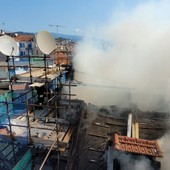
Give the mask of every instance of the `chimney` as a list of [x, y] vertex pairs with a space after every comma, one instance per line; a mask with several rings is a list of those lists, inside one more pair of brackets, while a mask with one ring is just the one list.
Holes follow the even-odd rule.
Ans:
[[135, 118], [132, 117], [132, 113], [129, 113], [128, 118], [127, 133], [127, 137], [131, 137], [139, 139], [139, 122], [136, 120], [132, 120]]
[[131, 137], [132, 132], [131, 134], [132, 130], [132, 113], [129, 113], [128, 118], [128, 123], [127, 127], [128, 125], [127, 130], [127, 136], [130, 137]]
[[139, 122], [137, 121], [135, 121], [135, 138], [139, 139]]

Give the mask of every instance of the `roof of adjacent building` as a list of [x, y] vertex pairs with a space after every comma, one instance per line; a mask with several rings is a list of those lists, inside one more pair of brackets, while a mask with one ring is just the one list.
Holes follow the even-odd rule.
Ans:
[[13, 38], [15, 39], [15, 40], [20, 42], [23, 41], [27, 41], [25, 42], [32, 41], [33, 41], [34, 36], [28, 35], [19, 35]]
[[68, 56], [68, 54], [60, 51], [61, 52], [56, 52], [54, 56], [54, 60], [57, 65], [64, 64], [65, 65], [69, 65], [70, 63]]
[[146, 155], [156, 157], [163, 157], [163, 153], [160, 148], [158, 143], [155, 140], [153, 141], [141, 139], [133, 138], [125, 136], [121, 136], [117, 134], [115, 134], [114, 137], [114, 148], [120, 151], [123, 151], [138, 154]]
[[32, 83], [32, 84], [28, 86], [31, 87], [41, 87], [46, 84], [44, 83], [34, 82], [36, 83]]
[[[45, 82], [43, 81], [47, 78], [50, 81], [58, 77], [58, 76], [62, 73], [60, 72], [64, 70], [59, 70], [59, 68], [57, 67], [52, 68], [48, 67], [47, 70], [46, 74], [47, 73], [45, 76], [45, 72], [44, 68], [37, 68], [39, 69], [35, 68], [31, 69], [32, 78], [33, 82], [42, 82], [40, 83]], [[30, 81], [30, 72], [25, 72], [27, 73], [20, 74], [19, 76], [21, 80], [26, 81]]]
[[0, 134], [5, 135], [9, 135], [9, 131], [8, 131], [7, 127], [0, 127]]
[[3, 95], [11, 91], [7, 90], [1, 90], [0, 88], [0, 95]]
[[13, 83], [12, 86], [12, 90], [24, 90], [29, 89], [29, 84], [27, 83]]

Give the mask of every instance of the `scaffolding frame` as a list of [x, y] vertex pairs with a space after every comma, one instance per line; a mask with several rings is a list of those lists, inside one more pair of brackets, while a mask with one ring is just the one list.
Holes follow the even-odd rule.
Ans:
[[[68, 133], [72, 133], [74, 124], [73, 125], [69, 122], [62, 118], [60, 118], [60, 114], [61, 110], [64, 111], [68, 111], [72, 109], [72, 101], [71, 97], [76, 95], [71, 93], [71, 87], [76, 87], [76, 85], [72, 85], [69, 77], [69, 83], [67, 84], [62, 83], [61, 79], [63, 74], [59, 67], [59, 75], [54, 78], [57, 79], [57, 83], [51, 83], [48, 76], [50, 69], [48, 65], [47, 59], [50, 59], [50, 57], [46, 55], [41, 56], [23, 56], [23, 58], [28, 58], [28, 65], [22, 65], [29, 69], [29, 80], [22, 80], [12, 79], [12, 76], [10, 72], [11, 67], [14, 71], [14, 78], [16, 75], [16, 68], [21, 67], [21, 66], [15, 64], [15, 57], [19, 56], [6, 56], [7, 60], [6, 59], [7, 65], [0, 65], [0, 67], [4, 67], [8, 69], [8, 76], [9, 80], [4, 81], [9, 83], [10, 91], [12, 95], [12, 99], [10, 101], [7, 97], [4, 101], [0, 101], [0, 104], [4, 105], [6, 109], [6, 113], [0, 113], [0, 117], [6, 117], [6, 122], [1, 123], [1, 127], [4, 127], [8, 129], [8, 134], [1, 134], [0, 140], [6, 143], [10, 143], [12, 146], [12, 151], [14, 155], [16, 165], [17, 161], [14, 144], [21, 145], [25, 145], [31, 147], [39, 147], [50, 148], [53, 141], [56, 141], [53, 139], [51, 140], [45, 139], [41, 145], [42, 139], [37, 141], [32, 138], [35, 138], [32, 133], [33, 130], [44, 130], [48, 131], [49, 130], [56, 134], [57, 140], [52, 147], [59, 149], [58, 145], [58, 136], [60, 131], [62, 130], [61, 125], [67, 126], [64, 134], [60, 142], [61, 148], [66, 147], [69, 140], [66, 143], [65, 140], [66, 136], [70, 138], [72, 136]], [[13, 88], [13, 83], [27, 83], [32, 84], [35, 82], [33, 74], [33, 69], [43, 69], [43, 74], [41, 78], [41, 83], [44, 83], [45, 88], [44, 95], [44, 103], [40, 105], [36, 100], [37, 96], [35, 93], [35, 89], [32, 87], [27, 91], [17, 97], [14, 97], [14, 92], [17, 92]], [[36, 120], [42, 121], [45, 123], [50, 123], [54, 125], [53, 127], [49, 128], [42, 126], [33, 126], [33, 122]], [[11, 104], [14, 108], [14, 105], [26, 106], [24, 112], [18, 113], [13, 113], [14, 110], [9, 107]], [[27, 135], [23, 137], [18, 135], [14, 133], [14, 127], [21, 129], [25, 128]], [[26, 124], [16, 124], [12, 123], [13, 118], [19, 118], [17, 117], [23, 118], [21, 117], [26, 117]], [[39, 66], [33, 65], [31, 61], [32, 58], [38, 58], [43, 60], [44, 66]], [[66, 100], [66, 104], [60, 106], [60, 103], [62, 96], [69, 96]], [[26, 97], [30, 92], [32, 96], [24, 102], [17, 102], [21, 100], [21, 97]], [[7, 160], [2, 159], [3, 155], [0, 150], [0, 158], [4, 163], [4, 165], [11, 167], [10, 163], [6, 164]], [[49, 86], [51, 85], [57, 87], [57, 91], [49, 92]], [[69, 88], [68, 93], [62, 93], [62, 89], [64, 86]], [[42, 109], [39, 114], [36, 113], [37, 109]], [[12, 59], [12, 64], [9, 63], [10, 59]], [[66, 68], [70, 68], [67, 65]]]

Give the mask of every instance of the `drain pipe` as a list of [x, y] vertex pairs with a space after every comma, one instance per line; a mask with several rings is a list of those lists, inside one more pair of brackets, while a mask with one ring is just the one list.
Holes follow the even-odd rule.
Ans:
[[132, 113], [129, 113], [128, 118], [127, 132], [127, 137], [131, 137], [132, 129]]

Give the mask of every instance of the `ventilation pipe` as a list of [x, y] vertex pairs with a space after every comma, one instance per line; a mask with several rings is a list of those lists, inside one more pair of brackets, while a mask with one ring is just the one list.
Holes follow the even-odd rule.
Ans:
[[139, 122], [135, 121], [135, 138], [139, 139]]
[[132, 138], [135, 138], [135, 123], [136, 122], [132, 121]]
[[135, 138], [139, 139], [139, 122], [137, 121], [132, 121], [132, 137]]
[[132, 127], [132, 113], [129, 113], [128, 118], [128, 122], [127, 133], [127, 137], [131, 137]]

